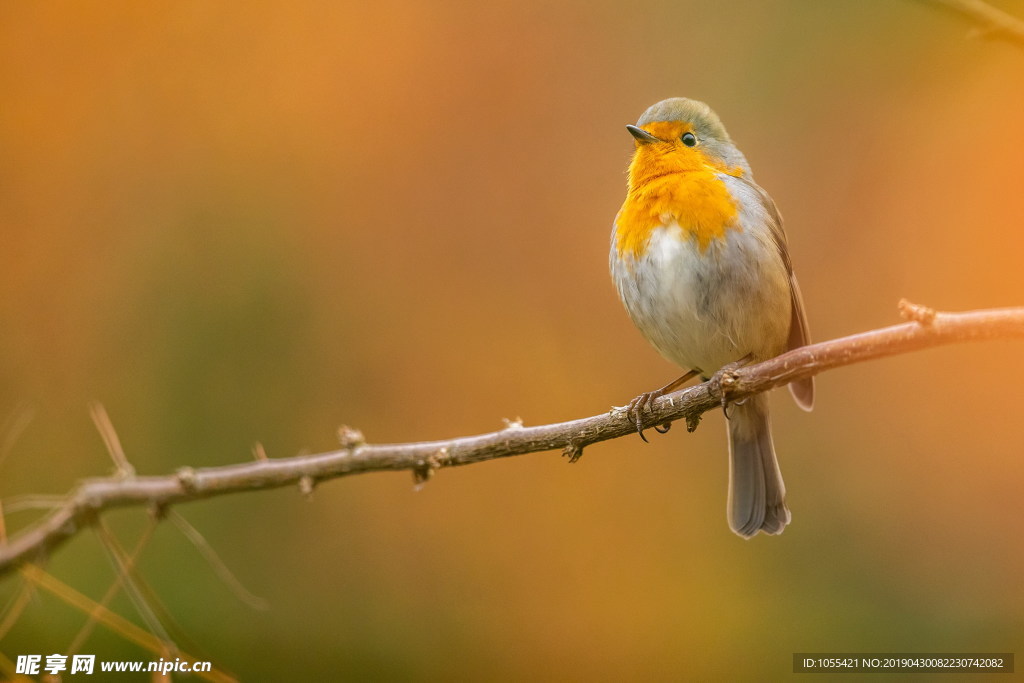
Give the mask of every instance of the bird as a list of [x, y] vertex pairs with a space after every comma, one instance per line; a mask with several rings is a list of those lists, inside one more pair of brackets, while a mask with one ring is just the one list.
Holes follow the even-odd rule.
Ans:
[[[800, 290], [793, 270], [781, 216], [771, 196], [755, 182], [746, 158], [730, 138], [719, 117], [706, 103], [678, 96], [652, 104], [628, 130], [634, 143], [624, 203], [615, 218], [611, 237], [610, 270], [619, 296], [634, 325], [661, 355], [687, 372], [661, 389], [638, 395], [625, 409], [644, 441], [644, 409], [655, 399], [697, 375], [706, 381], [721, 369], [759, 362], [809, 343], [808, 326]], [[738, 535], [748, 539], [759, 533], [780, 534], [791, 521], [785, 487], [772, 440], [767, 396], [762, 392], [730, 405], [726, 415], [729, 450], [728, 526]], [[813, 378], [803, 378], [788, 385], [798, 406], [809, 411], [815, 402]]]

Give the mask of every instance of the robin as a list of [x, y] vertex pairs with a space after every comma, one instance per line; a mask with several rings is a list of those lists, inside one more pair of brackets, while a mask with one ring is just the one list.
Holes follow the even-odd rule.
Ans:
[[[643, 438], [644, 410], [653, 399], [676, 388], [695, 375], [707, 379], [724, 366], [762, 361], [808, 343], [809, 335], [800, 292], [791, 264], [782, 220], [773, 200], [754, 180], [746, 159], [733, 143], [717, 115], [705, 103], [685, 98], [670, 98], [652, 105], [629, 130], [635, 141], [625, 201], [615, 219], [611, 241], [610, 268], [618, 293], [629, 315], [646, 339], [667, 359], [688, 371], [664, 388], [637, 396], [626, 410]], [[731, 406], [727, 416], [730, 458], [727, 514], [730, 528], [745, 539], [762, 532], [779, 535], [792, 518], [785, 500], [785, 489], [771, 437], [767, 397], [759, 393]], [[797, 405], [808, 411], [813, 406], [813, 379], [806, 378], [789, 385]]]

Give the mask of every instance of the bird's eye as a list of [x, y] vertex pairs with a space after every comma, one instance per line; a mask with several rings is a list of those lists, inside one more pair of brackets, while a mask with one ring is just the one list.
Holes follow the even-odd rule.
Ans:
[[687, 132], [681, 136], [681, 140], [683, 144], [689, 147], [694, 147], [697, 143], [697, 139], [695, 135], [691, 132]]

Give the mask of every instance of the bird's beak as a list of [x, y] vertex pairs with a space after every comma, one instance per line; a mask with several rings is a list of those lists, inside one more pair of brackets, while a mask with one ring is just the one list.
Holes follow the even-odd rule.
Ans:
[[644, 144], [655, 142], [661, 142], [661, 140], [639, 127], [632, 125], [627, 125], [626, 127], [628, 131], [639, 143]]

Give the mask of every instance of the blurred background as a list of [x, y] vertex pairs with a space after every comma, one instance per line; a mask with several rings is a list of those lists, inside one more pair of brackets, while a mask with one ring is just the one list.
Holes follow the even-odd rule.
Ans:
[[[371, 2], [3, 3], [0, 25], [0, 420], [33, 417], [0, 462], [0, 497], [64, 493], [81, 477], [110, 474], [113, 465], [89, 416], [89, 401], [104, 403], [132, 463], [142, 475], [247, 461], [257, 440], [272, 458], [333, 449], [338, 425], [356, 425], [374, 443], [436, 439], [496, 430], [507, 417], [537, 425], [600, 413], [679, 375], [632, 328], [607, 274], [608, 233], [623, 196], [632, 140], [623, 128], [658, 99], [682, 95], [706, 101], [717, 111], [784, 215], [815, 341], [894, 324], [900, 297], [947, 311], [1024, 304], [1024, 51], [1007, 43], [970, 39], [970, 23], [925, 2], [705, 1], [573, 2]], [[372, 474], [323, 483], [309, 501], [293, 489], [232, 496], [180, 506], [243, 584], [271, 605], [259, 612], [242, 603], [172, 525], [162, 523], [140, 557], [140, 570], [177, 621], [189, 652], [244, 680], [387, 679], [595, 680], [774, 679], [790, 673], [792, 653], [804, 651], [1020, 651], [1024, 632], [1024, 498], [1024, 371], [1019, 340], [944, 347], [822, 374], [814, 413], [803, 414], [782, 390], [772, 395], [774, 430], [794, 520], [784, 535], [742, 541], [725, 521], [727, 462], [723, 417], [709, 413], [697, 433], [622, 439], [590, 447], [574, 466], [553, 451], [440, 472], [419, 492], [408, 473]], [[0, 643], [3, 655], [65, 653], [85, 616], [40, 590]], [[115, 578], [96, 535], [86, 532], [52, 556], [48, 571], [96, 600]], [[156, 658], [101, 628], [79, 650], [104, 660]], [[147, 523], [144, 510], [124, 510], [108, 517], [129, 548]], [[19, 593], [21, 578], [0, 578], [0, 606]], [[34, 519], [31, 512], [6, 515], [9, 535]], [[141, 624], [129, 602], [118, 596], [111, 607]], [[1024, 17], [1024, 2], [994, 3]]]

